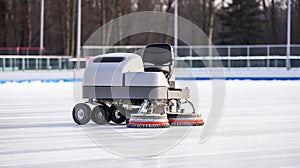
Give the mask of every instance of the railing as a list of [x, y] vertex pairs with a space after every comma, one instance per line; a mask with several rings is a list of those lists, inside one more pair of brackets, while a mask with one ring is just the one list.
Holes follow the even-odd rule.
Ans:
[[[256, 45], [242, 46], [244, 45], [226, 46], [219, 45], [211, 47], [207, 46], [178, 46], [177, 51], [178, 55], [175, 59], [175, 63], [176, 67], [184, 67], [188, 66], [190, 67], [199, 68], [207, 66], [219, 67], [221, 62], [223, 67], [232, 68], [239, 67], [243, 68], [260, 67], [287, 67], [287, 60], [291, 68], [300, 67], [300, 45], [291, 45], [290, 50], [290, 56], [286, 57], [286, 45]], [[22, 48], [13, 48], [16, 53], [0, 55], [0, 66], [2, 71], [9, 70], [28, 70], [33, 69], [37, 70], [44, 69], [72, 69], [78, 60], [70, 56], [64, 56], [32, 55], [27, 48]], [[138, 46], [83, 46], [81, 52], [82, 57], [80, 59], [80, 67], [84, 68], [89, 57], [101, 54], [115, 52], [131, 52], [142, 54], [144, 46]], [[4, 53], [2, 52], [0, 47], [0, 53]], [[22, 53], [27, 50], [27, 53]], [[39, 49], [38, 47], [33, 49]]]
[[[221, 66], [216, 62], [221, 61], [224, 67], [230, 68], [239, 67], [285, 67], [289, 66], [293, 68], [294, 67], [300, 67], [300, 45], [294, 44], [290, 46], [290, 54], [287, 58], [286, 53], [286, 45], [233, 45], [229, 46], [221, 45], [216, 45], [212, 47], [206, 46], [178, 46], [177, 51], [178, 56], [175, 58], [176, 62], [175, 63], [176, 67], [205, 67], [205, 65], [216, 66]], [[106, 53], [115, 52], [135, 52], [141, 54], [142, 50], [145, 46], [115, 46], [111, 47], [107, 46], [82, 46], [82, 56], [92, 56]]]
[[71, 69], [74, 67], [72, 59], [72, 56], [50, 56], [40, 55], [42, 56], [34, 55], [0, 55], [0, 66], [2, 70], [2, 71], [11, 70], [37, 70], [48, 69], [46, 70], [55, 69]]
[[[281, 56], [256, 56], [246, 57], [242, 56], [234, 57], [228, 56], [230, 57], [193, 57], [188, 56], [188, 57], [176, 57], [177, 67], [193, 67], [197, 68], [206, 66], [219, 67], [220, 60], [224, 68], [225, 67], [230, 68], [243, 67], [247, 68], [256, 67], [268, 67], [266, 68], [275, 67], [286, 67], [286, 58]], [[300, 56], [290, 56], [290, 61], [292, 64], [291, 68], [292, 67], [300, 67]]]

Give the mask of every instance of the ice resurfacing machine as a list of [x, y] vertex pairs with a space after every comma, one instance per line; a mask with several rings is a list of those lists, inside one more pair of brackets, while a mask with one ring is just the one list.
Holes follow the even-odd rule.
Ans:
[[[174, 65], [174, 55], [172, 46], [168, 44], [149, 44], [144, 50], [142, 56], [131, 53], [115, 53], [105, 54], [93, 57], [89, 60], [83, 76], [82, 89], [82, 97], [88, 100], [84, 103], [80, 103], [76, 104], [72, 111], [73, 119], [77, 124], [82, 125], [87, 124], [90, 120], [100, 125], [112, 122], [120, 124], [126, 121], [127, 127], [134, 128], [164, 128], [172, 126], [196, 126], [204, 124], [200, 114], [196, 112], [192, 103], [188, 100], [189, 96], [189, 88], [175, 88]], [[188, 111], [182, 108], [183, 103], [188, 103], [192, 110]]]

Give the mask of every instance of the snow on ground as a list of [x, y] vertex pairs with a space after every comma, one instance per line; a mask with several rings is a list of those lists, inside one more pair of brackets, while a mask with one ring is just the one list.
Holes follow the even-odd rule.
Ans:
[[[203, 144], [199, 144], [199, 136], [204, 127], [193, 127], [188, 134], [176, 145], [162, 154], [150, 157], [128, 157], [114, 154], [98, 145], [86, 132], [86, 128], [91, 128], [95, 130], [104, 130], [100, 136], [105, 140], [111, 140], [111, 146], [121, 142], [126, 146], [133, 142], [122, 142], [122, 138], [114, 137], [107, 127], [112, 127], [122, 134], [162, 134], [164, 129], [126, 129], [125, 125], [117, 126], [100, 126], [90, 123], [85, 127], [78, 126], [72, 121], [71, 110], [74, 105], [73, 94], [73, 83], [64, 82], [52, 83], [33, 82], [29, 83], [10, 83], [0, 84], [0, 167], [145, 167], [179, 167], [261, 167], [300, 167], [300, 81], [226, 81], [226, 101], [222, 120], [213, 136]], [[211, 86], [210, 81], [198, 81], [199, 95], [192, 94], [192, 99], [199, 101], [200, 111], [206, 120], [211, 103]], [[180, 132], [181, 127], [170, 127], [171, 130]], [[153, 141], [153, 147], [166, 141]], [[191, 86], [189, 81], [182, 82]]]

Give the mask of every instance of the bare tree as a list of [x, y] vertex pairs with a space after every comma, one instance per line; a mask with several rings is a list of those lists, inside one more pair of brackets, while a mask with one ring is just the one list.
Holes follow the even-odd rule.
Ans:
[[[106, 22], [106, 18], [107, 16], [106, 15], [106, 10], [107, 12], [106, 7], [107, 6], [105, 2], [107, 0], [102, 0], [101, 2], [102, 20], [101, 25], [104, 25]], [[102, 39], [102, 44], [105, 44], [106, 40], [106, 35], [105, 37], [106, 31], [105, 27], [103, 28]]]
[[71, 33], [70, 31], [71, 35], [71, 49], [70, 53], [71, 55], [75, 55], [76, 45], [76, 33], [77, 27], [76, 29], [77, 17], [78, 12], [77, 9], [77, 0], [73, 1], [75, 0], [71, 1], [73, 2], [72, 5], [72, 14], [71, 12], [72, 18], [72, 22]]
[[275, 43], [278, 42], [277, 32], [276, 19], [277, 21], [276, 13], [275, 0], [272, 0], [271, 3], [271, 22], [272, 30], [273, 38], [275, 41]]
[[65, 51], [65, 55], [69, 55], [70, 54], [71, 46], [71, 32], [70, 34], [71, 30], [71, 1], [74, 1], [72, 0], [66, 0], [65, 19], [66, 17], [65, 23], [66, 31], [65, 29], [66, 33], [66, 39], [65, 37], [66, 42]]
[[[263, 12], [262, 12], [264, 16], [264, 20], [265, 24], [264, 22], [265, 28], [266, 30], [270, 30], [269, 17], [269, 10], [266, 3], [266, 0], [262, 0]], [[267, 37], [270, 31], [265, 31], [265, 35], [266, 33]]]
[[[119, 29], [118, 34], [120, 41], [119, 42], [120, 45], [124, 44], [122, 42], [122, 39], [120, 39], [122, 36], [123, 32], [122, 31], [122, 20], [119, 20], [118, 25], [118, 31]], [[123, 1], [119, 1], [118, 4], [118, 17], [121, 17], [122, 15], [122, 10], [123, 4], [122, 6], [123, 2], [122, 4]]]
[[206, 25], [207, 21], [206, 12], [207, 4], [207, 0], [203, 0], [202, 9], [203, 23], [202, 31], [203, 29], [204, 33], [207, 33], [207, 28], [206, 30], [207, 26], [207, 23]]
[[7, 26], [6, 21], [7, 23], [7, 4], [6, 0], [2, 0], [1, 2], [0, 0], [0, 25], [1, 29], [0, 34], [0, 46], [6, 46], [7, 44], [6, 38]]
[[28, 43], [27, 41], [28, 46], [32, 46], [32, 31], [31, 16], [32, 11], [31, 4], [31, 0], [26, 0], [26, 4], [25, 2], [27, 9], [26, 13], [27, 15], [27, 23], [28, 39]]
[[[113, 19], [117, 16], [118, 12], [114, 9], [117, 9], [117, 0], [111, 0], [109, 5], [108, 7], [110, 14], [111, 15], [108, 15], [112, 17], [109, 19], [107, 20], [111, 20]], [[105, 39], [106, 39], [104, 44], [107, 45], [111, 44], [110, 43], [112, 33], [113, 29], [112, 25], [114, 24], [110, 24], [108, 28], [106, 35], [105, 33], [106, 37]]]
[[211, 44], [213, 40], [212, 38], [213, 38], [214, 23], [214, 19], [215, 11], [214, 12], [215, 6], [215, 0], [210, 0], [209, 5], [209, 19], [208, 26], [209, 28], [208, 33], [209, 43]]

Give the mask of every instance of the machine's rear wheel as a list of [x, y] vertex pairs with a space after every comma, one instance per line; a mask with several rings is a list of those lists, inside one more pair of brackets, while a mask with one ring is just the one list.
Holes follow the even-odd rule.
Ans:
[[91, 109], [88, 105], [83, 103], [78, 103], [80, 104], [76, 104], [73, 109], [72, 113], [73, 119], [78, 125], [82, 125], [86, 124], [90, 121], [91, 117]]
[[104, 106], [104, 107], [107, 112], [106, 121], [109, 123], [112, 119], [112, 115], [110, 109], [110, 107], [105, 104], [106, 103], [100, 102], [100, 105]]
[[110, 115], [111, 115], [107, 107], [103, 105], [99, 105], [95, 107], [94, 107], [92, 111], [92, 121], [99, 125], [101, 125], [105, 124], [109, 122], [111, 118]]
[[126, 119], [125, 110], [126, 109], [120, 106], [113, 106], [115, 105], [111, 106], [110, 110], [112, 115], [112, 121], [116, 123], [116, 124], [120, 124], [124, 122]]

